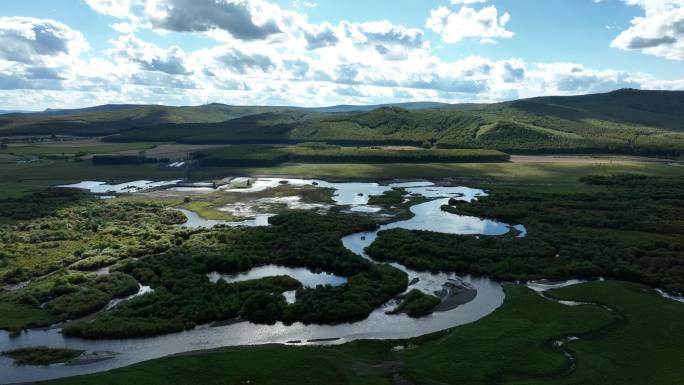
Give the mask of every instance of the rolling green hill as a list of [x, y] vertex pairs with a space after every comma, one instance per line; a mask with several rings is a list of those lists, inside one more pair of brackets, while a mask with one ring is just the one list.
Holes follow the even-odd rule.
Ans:
[[286, 107], [238, 106], [231, 106], [220, 104], [209, 104], [195, 107], [176, 107], [153, 105], [108, 105], [75, 110], [49, 110], [37, 113], [0, 115], [0, 136], [24, 135], [50, 135], [55, 134], [85, 136], [100, 136], [114, 134], [127, 129], [165, 124], [170, 125], [188, 123], [202, 123], [221, 122], [249, 115], [273, 111], [285, 111]]
[[408, 109], [392, 105], [369, 110], [356, 106], [341, 106], [319, 109], [272, 107], [234, 107], [218, 104], [193, 107], [138, 106], [131, 109], [121, 109], [62, 116], [26, 115], [0, 116], [0, 135], [62, 134], [110, 136], [105, 140], [122, 142], [151, 141], [209, 144], [326, 142], [343, 145], [398, 145], [435, 146], [445, 148], [489, 148], [512, 152], [526, 153], [581, 152], [680, 155], [684, 152], [684, 92], [620, 90], [611, 93], [563, 97], [543, 97], [492, 104], [443, 105], [428, 103], [407, 104]]
[[619, 122], [628, 122], [640, 125], [684, 131], [684, 91], [646, 91], [630, 89], [624, 89], [609, 93], [578, 96], [558, 97], [547, 97], [535, 98], [528, 101], [550, 106], [584, 112], [606, 120], [611, 120]]
[[442, 109], [431, 109], [411, 111], [396, 107], [384, 107], [372, 111], [348, 113], [319, 113], [301, 110], [253, 115], [219, 123], [170, 125], [162, 125], [125, 130], [108, 139], [114, 141], [138, 141], [171, 140], [183, 143], [272, 143], [327, 142], [337, 144], [352, 144], [356, 145], [389, 144], [422, 145], [427, 142], [431, 145], [443, 139], [464, 136], [469, 137], [475, 134], [479, 126], [487, 122], [474, 114]]

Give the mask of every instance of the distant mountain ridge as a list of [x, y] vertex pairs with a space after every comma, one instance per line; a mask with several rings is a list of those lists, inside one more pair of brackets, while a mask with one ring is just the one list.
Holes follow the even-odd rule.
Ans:
[[684, 91], [658, 91], [627, 89], [621, 89], [609, 93], [572, 96], [559, 96], [539, 97], [518, 101], [512, 103], [532, 102], [552, 106], [562, 107], [611, 120], [625, 121], [646, 126], [684, 130]]
[[432, 102], [407, 102], [405, 103], [393, 103], [369, 105], [338, 105], [322, 107], [271, 106], [237, 106], [218, 103], [210, 103], [198, 106], [181, 106], [177, 107], [171, 106], [139, 104], [109, 104], [73, 109], [57, 109], [49, 108], [43, 111], [26, 111], [14, 110], [4, 111], [0, 110], [0, 114], [9, 114], [43, 116], [69, 116], [90, 113], [109, 112], [128, 111], [136, 109], [161, 107], [169, 108], [188, 109], [192, 108], [201, 109], [236, 109], [245, 108], [260, 109], [258, 108], [277, 109], [306, 110], [320, 112], [356, 112], [369, 111], [384, 107], [398, 107], [410, 110], [418, 109], [435, 108], [450, 106], [448, 103]]
[[511, 152], [608, 152], [679, 155], [684, 152], [684, 91], [647, 91], [626, 89], [602, 94], [541, 97], [489, 104], [451, 104], [424, 102], [358, 106], [345, 105], [317, 108], [277, 106], [232, 106], [216, 103], [193, 107], [182, 107], [123, 105], [104, 105], [75, 110], [54, 110], [31, 114], [0, 115], [0, 136], [60, 134], [94, 136], [107, 136], [108, 141], [157, 141], [191, 143], [295, 143], [312, 141], [354, 145], [403, 144], [421, 146], [493, 148]]
[[13, 110], [0, 110], [0, 115], [16, 114], [27, 113], [34, 113], [35, 111], [14, 110]]
[[49, 108], [41, 112], [31, 113], [35, 115], [58, 116], [65, 116], [81, 114], [85, 113], [108, 112], [124, 111], [133, 109], [138, 108], [145, 107], [145, 105], [127, 104], [105, 104], [107, 105], [102, 105], [83, 108], [75, 109], [51, 109]]
[[339, 105], [326, 107], [310, 108], [306, 108], [304, 109], [320, 112], [328, 112], [332, 113], [337, 112], [358, 112], [371, 111], [375, 109], [386, 107], [397, 107], [409, 110], [436, 108], [451, 106], [447, 103], [433, 102], [409, 102], [405, 103], [394, 103], [370, 105]]

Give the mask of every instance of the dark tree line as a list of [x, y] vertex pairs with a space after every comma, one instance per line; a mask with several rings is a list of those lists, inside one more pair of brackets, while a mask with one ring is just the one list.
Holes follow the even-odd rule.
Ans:
[[684, 179], [631, 176], [585, 178], [584, 182], [606, 187], [605, 191], [580, 194], [548, 194], [495, 189], [490, 196], [468, 204], [444, 208], [457, 213], [502, 220], [512, 223], [524, 223], [529, 233], [524, 238], [506, 237], [478, 237], [398, 230], [383, 231], [367, 252], [376, 260], [397, 261], [415, 269], [439, 271], [452, 271], [488, 276], [500, 280], [561, 279], [603, 276], [638, 281], [676, 291], [684, 291]]

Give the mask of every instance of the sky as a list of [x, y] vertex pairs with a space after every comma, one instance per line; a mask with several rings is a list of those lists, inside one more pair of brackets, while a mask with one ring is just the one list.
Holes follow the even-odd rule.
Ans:
[[41, 110], [47, 108], [73, 108], [112, 103], [196, 105], [216, 102], [235, 105], [282, 105], [315, 106], [435, 101], [452, 103], [501, 101], [545, 95], [566, 95], [605, 92], [622, 88], [684, 90], [684, 0], [212, 0], [23, 0], [0, 2], [0, 110]]

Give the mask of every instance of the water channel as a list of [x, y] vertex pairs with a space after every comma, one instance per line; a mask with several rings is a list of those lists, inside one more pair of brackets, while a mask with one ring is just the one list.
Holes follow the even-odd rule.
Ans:
[[[389, 315], [385, 313], [397, 304], [392, 301], [373, 311], [367, 319], [359, 322], [336, 325], [305, 325], [301, 323], [291, 324], [259, 325], [244, 321], [213, 326], [203, 325], [188, 331], [147, 338], [100, 340], [90, 340], [62, 336], [58, 327], [25, 331], [12, 338], [5, 331], [0, 332], [0, 351], [30, 346], [44, 346], [79, 349], [91, 352], [110, 352], [108, 359], [74, 365], [65, 364], [37, 367], [16, 367], [9, 358], [0, 357], [0, 383], [27, 382], [105, 371], [176, 353], [229, 346], [274, 343], [308, 344], [325, 343], [342, 343], [358, 339], [400, 339], [419, 336], [475, 321], [491, 313], [503, 303], [504, 293], [500, 284], [485, 278], [417, 272], [396, 263], [392, 265], [406, 272], [411, 283], [408, 290], [416, 288], [427, 293], [434, 293], [455, 288], [468, 294], [455, 304], [438, 308], [432, 315], [417, 320], [402, 314]], [[361, 212], [373, 212], [367, 201], [370, 195], [378, 195], [395, 187], [405, 188], [408, 194], [430, 198], [427, 202], [410, 207], [413, 216], [409, 219], [385, 224], [376, 231], [353, 234], [342, 239], [343, 245], [351, 251], [370, 260], [363, 250], [375, 240], [379, 231], [397, 228], [432, 231], [451, 234], [500, 235], [508, 233], [514, 226], [492, 220], [451, 214], [439, 209], [451, 199], [469, 201], [485, 195], [484, 191], [465, 187], [451, 187], [435, 186], [429, 182], [413, 182], [382, 185], [375, 183], [335, 183], [313, 180], [291, 179], [286, 182], [296, 186], [311, 185], [335, 190], [333, 197], [335, 204]], [[342, 285], [347, 279], [323, 272], [312, 272], [306, 269], [277, 266], [263, 266], [235, 275], [210, 274], [208, 278], [214, 281], [221, 279], [232, 282], [278, 275], [290, 275], [309, 287], [323, 284]], [[221, 224], [236, 226], [267, 226], [269, 213], [244, 222], [227, 222], [207, 220], [190, 211], [182, 210], [188, 219], [187, 227], [211, 227]], [[256, 181], [247, 189], [226, 190], [246, 193], [266, 190], [284, 183], [282, 179], [264, 178]], [[289, 303], [295, 300], [292, 292], [284, 293]], [[516, 225], [519, 234], [524, 235], [524, 226]]]

